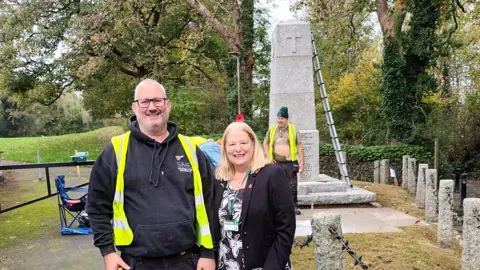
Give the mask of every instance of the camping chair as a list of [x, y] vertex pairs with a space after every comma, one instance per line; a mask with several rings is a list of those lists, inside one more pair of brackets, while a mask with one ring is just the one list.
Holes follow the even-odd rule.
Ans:
[[[87, 235], [92, 233], [89, 222], [88, 218], [84, 212], [87, 199], [87, 195], [86, 194], [77, 199], [73, 199], [67, 194], [70, 192], [85, 192], [88, 190], [85, 188], [81, 188], [65, 187], [65, 180], [64, 175], [58, 175], [55, 179], [55, 183], [57, 190], [57, 196], [59, 209], [61, 228], [61, 235], [67, 235], [76, 234]], [[78, 226], [76, 229], [72, 225], [76, 222], [78, 222]], [[66, 222], [68, 218], [70, 221]]]

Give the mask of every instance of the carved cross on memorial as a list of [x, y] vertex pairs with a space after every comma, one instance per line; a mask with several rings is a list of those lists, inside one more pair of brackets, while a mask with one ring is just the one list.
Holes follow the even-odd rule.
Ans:
[[286, 39], [291, 41], [290, 42], [292, 45], [293, 43], [292, 49], [292, 53], [296, 53], [297, 51], [297, 39], [298, 39], [302, 38], [301, 34], [298, 33], [296, 28], [294, 28], [294, 33], [287, 36]]

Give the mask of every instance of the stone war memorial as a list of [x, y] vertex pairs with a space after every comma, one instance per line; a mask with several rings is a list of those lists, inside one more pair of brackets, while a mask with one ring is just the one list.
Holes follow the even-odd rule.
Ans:
[[[319, 164], [319, 133], [316, 126], [314, 89], [314, 74], [312, 58], [313, 57], [311, 31], [308, 23], [293, 19], [277, 25], [272, 36], [272, 52], [269, 124], [276, 124], [276, 113], [281, 106], [287, 106], [289, 110], [289, 122], [296, 125], [300, 132], [303, 144], [305, 159], [304, 172], [299, 174], [298, 195], [298, 201], [299, 205], [343, 204], [366, 203], [375, 201], [375, 194], [357, 187], [349, 187], [346, 182], [321, 173], [321, 164]], [[325, 141], [330, 141], [331, 138], [321, 138]]]

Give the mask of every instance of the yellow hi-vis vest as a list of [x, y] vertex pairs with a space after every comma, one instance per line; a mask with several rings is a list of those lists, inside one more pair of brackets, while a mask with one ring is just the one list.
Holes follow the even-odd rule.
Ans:
[[[296, 141], [297, 130], [295, 125], [289, 123], [288, 126], [289, 139], [290, 149], [290, 153], [291, 161], [295, 161], [298, 160], [298, 151]], [[279, 125], [275, 124], [270, 126], [269, 131], [269, 160], [272, 161], [273, 159], [273, 155], [274, 137]]]
[[[117, 159], [117, 175], [114, 200], [113, 203], [113, 216], [114, 242], [116, 246], [129, 246], [133, 241], [133, 233], [128, 223], [124, 209], [124, 174], [130, 135], [130, 130], [122, 135], [113, 137], [111, 141], [113, 145]], [[194, 193], [196, 209], [196, 222], [197, 244], [211, 250], [213, 247], [212, 237], [210, 231], [209, 223], [203, 197], [201, 177], [199, 171], [198, 162], [195, 150], [196, 145], [193, 145], [188, 137], [178, 135], [179, 138], [192, 168], [194, 185]]]

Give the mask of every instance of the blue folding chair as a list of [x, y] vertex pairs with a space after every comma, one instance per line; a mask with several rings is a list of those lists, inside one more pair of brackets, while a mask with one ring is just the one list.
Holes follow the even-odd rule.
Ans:
[[[77, 199], [73, 199], [67, 194], [70, 192], [87, 192], [87, 188], [83, 188], [65, 187], [65, 179], [64, 175], [58, 175], [55, 179], [55, 183], [57, 190], [57, 196], [59, 209], [61, 229], [61, 234], [64, 235], [73, 235], [71, 234], [87, 235], [92, 233], [88, 217], [84, 211], [87, 199], [87, 195], [86, 194]], [[72, 226], [77, 222], [78, 226], [76, 228]]]

